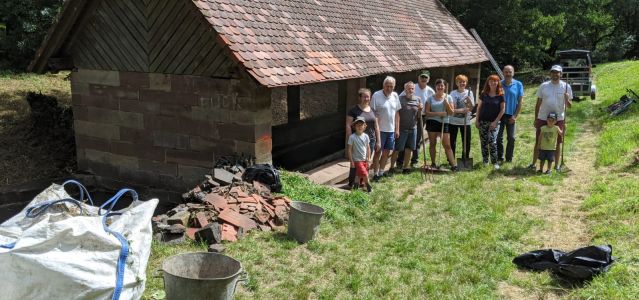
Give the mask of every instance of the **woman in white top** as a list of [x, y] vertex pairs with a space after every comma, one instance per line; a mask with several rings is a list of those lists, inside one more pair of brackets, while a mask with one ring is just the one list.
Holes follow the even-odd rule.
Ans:
[[466, 89], [468, 81], [467, 76], [459, 74], [455, 78], [457, 89], [451, 92], [450, 96], [452, 97], [454, 104], [454, 115], [450, 117], [450, 124], [449, 128], [450, 134], [450, 142], [452, 151], [454, 157], [456, 152], [456, 143], [458, 132], [461, 134], [462, 145], [462, 159], [468, 159], [471, 146], [471, 119], [470, 112], [474, 106], [475, 102], [472, 91]]
[[450, 143], [449, 124], [449, 116], [453, 114], [454, 108], [454, 104], [451, 97], [444, 92], [447, 90], [447, 82], [443, 79], [437, 79], [435, 83], [435, 95], [431, 96], [426, 103], [425, 108], [425, 114], [427, 118], [427, 128], [430, 146], [429, 151], [431, 158], [431, 167], [438, 168], [435, 161], [436, 155], [437, 137], [441, 137], [442, 143], [448, 160], [451, 166], [452, 171], [457, 171], [456, 161], [452, 152]]

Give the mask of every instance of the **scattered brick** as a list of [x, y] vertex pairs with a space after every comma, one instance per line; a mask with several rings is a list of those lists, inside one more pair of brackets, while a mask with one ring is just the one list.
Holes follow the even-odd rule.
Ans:
[[[257, 203], [260, 201], [256, 199], [257, 198], [251, 196], [247, 196], [247, 197], [238, 198], [239, 202], [244, 203]], [[255, 195], [254, 193], [253, 196]]]
[[198, 228], [187, 228], [186, 231], [186, 235], [189, 239], [194, 240], [195, 240], [195, 235], [198, 230], [201, 230]]
[[209, 224], [205, 227], [199, 230], [195, 234], [195, 240], [199, 242], [206, 242], [207, 244], [211, 244], [220, 243], [222, 240], [222, 226], [218, 223], [214, 222]]
[[206, 200], [205, 201], [214, 207], [217, 211], [221, 211], [227, 208], [228, 207], [228, 203], [226, 199], [222, 196], [218, 194], [214, 193], [211, 193], [206, 196]]
[[202, 228], [207, 226], [209, 223], [205, 213], [203, 212], [199, 212], [197, 213], [196, 214], [196, 218], [200, 227]]
[[248, 231], [257, 227], [257, 224], [251, 219], [232, 210], [227, 209], [221, 212], [218, 216], [219, 220], [220, 219], [236, 226], [241, 227]]
[[286, 201], [282, 199], [275, 199], [272, 201], [273, 205], [278, 206], [282, 206], [286, 205]]
[[172, 233], [178, 234], [183, 233], [186, 231], [186, 227], [181, 224], [172, 224], [168, 229], [169, 232]]
[[253, 184], [253, 187], [257, 190], [259, 194], [269, 194], [270, 196], [270, 188], [267, 186], [258, 181], [254, 180], [252, 184]]
[[[265, 224], [270, 218], [271, 217], [269, 213], [264, 211], [257, 211], [255, 214], [255, 216], [259, 223]], [[260, 227], [260, 228], [264, 225], [259, 225]]]
[[170, 225], [179, 224], [187, 227], [190, 216], [190, 213], [187, 211], [181, 211], [177, 213], [168, 218], [167, 223]]
[[215, 168], [213, 172], [213, 180], [217, 182], [222, 185], [230, 185], [233, 181], [234, 174], [227, 171], [221, 168]]
[[223, 224], [222, 226], [222, 230], [221, 237], [223, 241], [226, 241], [233, 242], [237, 241], [237, 232], [234, 226], [229, 224]]
[[[207, 243], [213, 248], [224, 247], [219, 244], [223, 241], [232, 242], [242, 238], [252, 230], [269, 231], [281, 231], [285, 229], [284, 225], [288, 220], [288, 215], [290, 208], [290, 200], [283, 196], [272, 196], [268, 187], [256, 181], [252, 183], [240, 181], [234, 181], [227, 185], [221, 185], [214, 176], [207, 175], [201, 183], [191, 190], [183, 195], [186, 203], [178, 205], [164, 214], [153, 217], [154, 238], [159, 241], [172, 244], [184, 242], [186, 238]], [[218, 175], [224, 173], [218, 171]]]

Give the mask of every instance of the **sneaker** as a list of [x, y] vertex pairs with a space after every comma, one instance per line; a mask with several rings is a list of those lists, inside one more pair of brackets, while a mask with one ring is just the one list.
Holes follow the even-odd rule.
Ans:
[[537, 170], [537, 173], [541, 173], [540, 174], [544, 172], [542, 171], [544, 170], [541, 169]]
[[561, 170], [562, 169], [558, 166], [556, 166], [555, 169], [556, 172], [560, 172]]
[[402, 172], [402, 174], [410, 174], [411, 173], [411, 169], [403, 169]]
[[494, 168], [495, 170], [499, 170], [500, 169], [500, 165], [498, 164], [494, 164]]
[[534, 170], [535, 170], [535, 164], [531, 164], [527, 166], [527, 169]]
[[506, 158], [505, 163], [512, 163], [512, 159], [507, 159]]
[[549, 175], [551, 175], [552, 174], [551, 170], [547, 170], [544, 174]]
[[369, 186], [368, 184], [366, 192], [369, 193], [373, 192], [372, 191], [372, 188], [370, 184]]
[[374, 175], [372, 179], [374, 182], [378, 182], [380, 180], [381, 176], [376, 174], [377, 175]]
[[451, 169], [452, 172], [457, 172], [458, 171], [458, 167], [456, 166], [452, 166]]
[[360, 187], [359, 184], [353, 184], [353, 185], [351, 189], [351, 190], [356, 191], [354, 190], [359, 190]]

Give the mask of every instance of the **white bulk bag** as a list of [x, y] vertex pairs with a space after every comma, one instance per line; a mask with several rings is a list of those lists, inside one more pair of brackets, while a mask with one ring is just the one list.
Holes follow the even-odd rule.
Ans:
[[[70, 183], [77, 185], [81, 190], [80, 200], [85, 193], [91, 202], [85, 187], [75, 181], [68, 181], [61, 185], [53, 184], [33, 199], [24, 210], [0, 225], [0, 299], [140, 299], [143, 293], [146, 279], [145, 272], [149, 256], [152, 237], [151, 221], [158, 199], [146, 201], [137, 201], [137, 192], [124, 188], [100, 207], [85, 204], [71, 198], [64, 190], [64, 186]], [[134, 201], [129, 207], [120, 211], [112, 211], [115, 204], [125, 193], [130, 193]]]

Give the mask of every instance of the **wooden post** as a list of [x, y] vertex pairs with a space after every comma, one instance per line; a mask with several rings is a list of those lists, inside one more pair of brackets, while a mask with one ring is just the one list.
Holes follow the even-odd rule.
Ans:
[[450, 94], [452, 92], [454, 84], [455, 72], [455, 68], [454, 65], [451, 69], [450, 67], [450, 79], [449, 83], [448, 92]]
[[301, 109], [300, 102], [300, 86], [299, 85], [295, 86], [287, 86], [287, 102], [288, 118], [287, 123], [291, 124], [296, 123], [300, 121], [300, 115]]
[[[480, 88], [481, 76], [481, 63], [478, 63], [477, 68], [477, 81], [476, 86], [475, 99], [479, 99]], [[476, 101], [477, 103], [477, 100]]]

